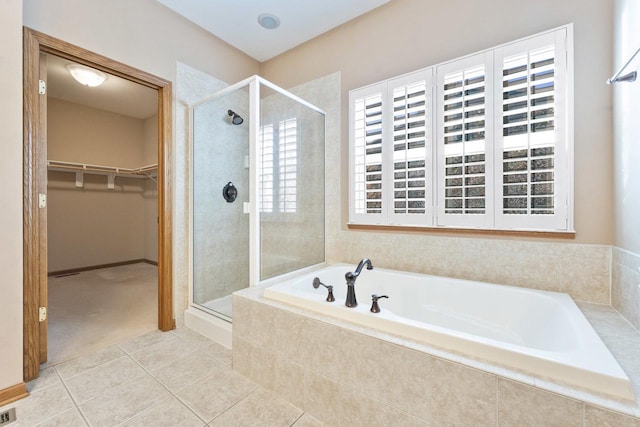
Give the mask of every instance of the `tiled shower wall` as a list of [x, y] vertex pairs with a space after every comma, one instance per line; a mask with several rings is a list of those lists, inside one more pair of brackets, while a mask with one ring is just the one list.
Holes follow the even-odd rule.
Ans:
[[612, 301], [611, 305], [639, 330], [640, 328], [640, 255], [638, 255], [620, 248], [614, 247], [612, 251]]
[[174, 312], [177, 326], [181, 326], [184, 322], [184, 312], [188, 306], [189, 284], [189, 252], [191, 248], [191, 242], [189, 242], [189, 228], [190, 224], [189, 211], [189, 175], [190, 171], [189, 126], [188, 105], [196, 102], [224, 88], [228, 85], [183, 63], [177, 63], [176, 82], [176, 93], [177, 97], [175, 117], [175, 189], [174, 200], [175, 208], [174, 213], [175, 217], [173, 235], [174, 243], [173, 253], [174, 261], [173, 277], [174, 289]]

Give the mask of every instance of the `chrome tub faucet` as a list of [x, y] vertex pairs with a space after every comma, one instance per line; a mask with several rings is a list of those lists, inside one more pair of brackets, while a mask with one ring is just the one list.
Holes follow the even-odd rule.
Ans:
[[345, 305], [348, 307], [356, 307], [357, 303], [355, 291], [355, 282], [357, 278], [361, 273], [364, 266], [366, 265], [367, 270], [371, 270], [374, 268], [372, 262], [367, 258], [363, 258], [359, 263], [354, 272], [348, 272], [344, 275], [347, 282], [348, 287], [346, 300]]

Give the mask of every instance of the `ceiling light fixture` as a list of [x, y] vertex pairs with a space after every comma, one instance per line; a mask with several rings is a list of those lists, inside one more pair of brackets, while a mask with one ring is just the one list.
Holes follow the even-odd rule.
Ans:
[[258, 16], [258, 22], [263, 28], [268, 29], [275, 29], [279, 27], [280, 23], [280, 19], [276, 16], [272, 14], [268, 13], [264, 13]]
[[66, 67], [73, 78], [79, 83], [83, 85], [91, 87], [95, 87], [99, 86], [106, 80], [107, 76], [106, 74], [100, 71], [83, 65], [77, 64], [67, 64]]

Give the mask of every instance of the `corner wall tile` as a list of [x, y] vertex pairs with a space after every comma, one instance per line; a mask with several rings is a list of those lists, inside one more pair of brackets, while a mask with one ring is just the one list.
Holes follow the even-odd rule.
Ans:
[[329, 425], [349, 425], [343, 417], [342, 410], [342, 406], [346, 398], [343, 394], [340, 385], [336, 382], [322, 375], [306, 370], [305, 375], [304, 411], [314, 417]]
[[433, 364], [433, 383], [431, 395], [431, 408], [432, 412], [431, 423], [435, 425], [457, 425], [496, 426], [496, 400], [497, 376], [440, 359], [434, 357]]
[[386, 404], [404, 411], [429, 422], [431, 418], [431, 396], [433, 385], [432, 369], [433, 357], [427, 354], [382, 341], [378, 348], [379, 362], [373, 371], [365, 373], [376, 380], [373, 388], [364, 391], [376, 399]]
[[584, 427], [640, 427], [640, 418], [631, 417], [618, 413], [590, 405], [586, 405], [585, 412]]
[[275, 366], [275, 375], [274, 392], [298, 408], [304, 409], [305, 400], [304, 396], [305, 390], [304, 384], [305, 370], [303, 366], [282, 357], [278, 357]]
[[498, 425], [512, 426], [527, 425], [543, 425], [547, 427], [559, 427], [582, 426], [583, 420], [583, 402], [567, 398], [526, 385], [499, 378], [498, 383]]
[[640, 256], [618, 248], [614, 248], [614, 260], [612, 270], [612, 304], [636, 329], [640, 329]]

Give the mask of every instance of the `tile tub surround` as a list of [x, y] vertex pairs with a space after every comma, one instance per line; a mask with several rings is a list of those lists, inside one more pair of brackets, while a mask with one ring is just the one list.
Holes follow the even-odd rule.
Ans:
[[614, 247], [612, 251], [612, 306], [622, 314], [628, 321], [634, 325], [636, 329], [640, 329], [640, 255], [625, 250], [620, 248]]
[[186, 328], [164, 333], [157, 331], [67, 362], [43, 369], [39, 378], [26, 384], [31, 396], [0, 408], [0, 412], [12, 407], [16, 409], [17, 421], [8, 425], [12, 427], [35, 426], [93, 427], [102, 426], [178, 426], [191, 427], [216, 426], [247, 426], [251, 425], [308, 427], [321, 425], [318, 421], [291, 404], [231, 369], [231, 351]]
[[[310, 415], [330, 425], [453, 425], [463, 423], [469, 425], [534, 425], [557, 426], [625, 425], [640, 426], [640, 405], [616, 401], [562, 385], [551, 383], [511, 370], [405, 340], [263, 298], [263, 289], [253, 288], [234, 293], [233, 366], [235, 370], [301, 408]], [[581, 303], [581, 308], [599, 333], [614, 333], [625, 322], [624, 338], [640, 346], [640, 334], [609, 306]], [[640, 371], [634, 358], [624, 354], [624, 348], [609, 346], [633, 381], [636, 397], [640, 396]], [[619, 338], [612, 335], [603, 340], [608, 344]]]
[[[327, 262], [331, 264], [343, 262], [357, 264], [362, 257], [370, 258], [376, 266], [390, 269], [544, 290], [567, 293], [576, 301], [610, 304], [611, 247], [604, 245], [590, 245], [570, 243], [440, 236], [435, 235], [387, 233], [350, 230], [328, 235], [328, 251]], [[331, 209], [326, 212], [331, 216]]]

